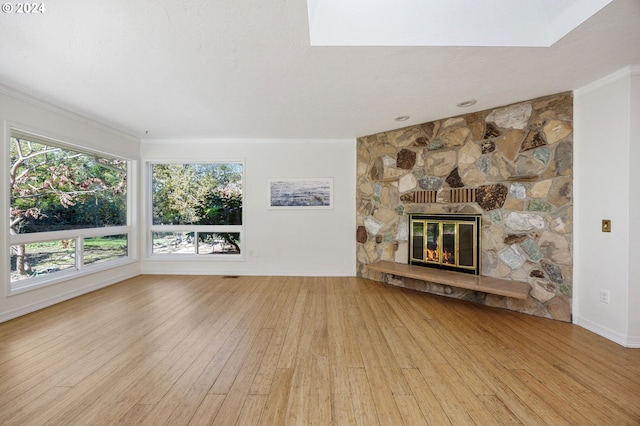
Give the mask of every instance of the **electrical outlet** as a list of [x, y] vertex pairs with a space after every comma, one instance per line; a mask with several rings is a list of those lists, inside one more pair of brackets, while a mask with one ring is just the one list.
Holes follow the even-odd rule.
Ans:
[[607, 290], [601, 289], [600, 292], [600, 301], [603, 303], [607, 303], [607, 305], [610, 301], [610, 292]]

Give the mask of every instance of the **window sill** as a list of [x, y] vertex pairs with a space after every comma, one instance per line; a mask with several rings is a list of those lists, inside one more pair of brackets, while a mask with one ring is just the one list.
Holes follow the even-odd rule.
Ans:
[[61, 271], [47, 276], [36, 277], [23, 280], [10, 282], [6, 293], [7, 297], [16, 295], [57, 284], [74, 279], [101, 272], [125, 266], [136, 263], [136, 259], [130, 258], [126, 258], [94, 265], [86, 266], [79, 270], [74, 269], [65, 271]]

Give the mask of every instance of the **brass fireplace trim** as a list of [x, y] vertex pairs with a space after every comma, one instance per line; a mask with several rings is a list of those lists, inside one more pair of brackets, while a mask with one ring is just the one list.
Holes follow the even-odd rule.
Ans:
[[[411, 213], [409, 217], [409, 263], [413, 265], [449, 270], [480, 275], [480, 254], [481, 214], [437, 214]], [[463, 236], [466, 243], [466, 248], [461, 250], [461, 240]], [[446, 235], [453, 236], [453, 240], [446, 241]]]

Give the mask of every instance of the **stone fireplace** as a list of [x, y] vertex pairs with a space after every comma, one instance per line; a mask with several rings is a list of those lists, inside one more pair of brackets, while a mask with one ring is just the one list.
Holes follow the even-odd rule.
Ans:
[[478, 275], [480, 274], [480, 229], [481, 215], [417, 214], [409, 214], [409, 254], [408, 258], [409, 264]]
[[[492, 109], [439, 120], [359, 138], [357, 156], [357, 275], [395, 285], [564, 321], [571, 321], [572, 273], [572, 228], [573, 214], [572, 185], [573, 103], [572, 94], [567, 92]], [[369, 270], [366, 265], [381, 261], [405, 264], [422, 261], [420, 252], [429, 249], [415, 246], [410, 218], [437, 214], [479, 216], [477, 228], [480, 241], [475, 273], [481, 276], [527, 284], [530, 291], [525, 299], [517, 299]], [[445, 255], [441, 241], [438, 262], [440, 268], [449, 268], [441, 261]], [[438, 239], [451, 231], [438, 225]], [[425, 218], [422, 226], [428, 228], [431, 219]]]

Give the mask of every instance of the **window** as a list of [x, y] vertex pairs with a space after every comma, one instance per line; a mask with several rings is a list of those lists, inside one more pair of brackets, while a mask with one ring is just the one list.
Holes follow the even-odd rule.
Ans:
[[130, 161], [72, 147], [41, 137], [13, 130], [10, 139], [10, 163], [9, 172], [10, 194], [9, 238], [10, 244], [10, 291], [18, 291], [52, 283], [91, 268], [115, 266], [114, 262], [129, 258], [129, 241], [127, 179]]
[[243, 164], [239, 162], [218, 163], [150, 164], [151, 186], [151, 225], [149, 235], [152, 256], [173, 256], [178, 255], [207, 256], [205, 258], [242, 259], [243, 210], [242, 206]]

